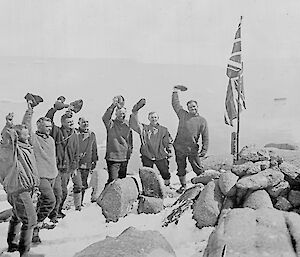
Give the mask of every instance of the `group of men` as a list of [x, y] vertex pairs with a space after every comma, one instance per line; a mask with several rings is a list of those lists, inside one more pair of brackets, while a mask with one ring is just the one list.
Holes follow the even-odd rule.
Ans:
[[[79, 128], [74, 129], [73, 114], [82, 108], [82, 101], [76, 101], [71, 104], [64, 104], [65, 98], [59, 97], [52, 108], [42, 117], [37, 120], [37, 132], [32, 132], [32, 122], [33, 108], [39, 103], [34, 100], [36, 96], [32, 95], [27, 101], [28, 105], [21, 125], [13, 125], [13, 113], [9, 113], [6, 117], [6, 124], [1, 134], [2, 138], [1, 149], [3, 153], [7, 153], [8, 166], [2, 161], [1, 175], [1, 181], [7, 194], [7, 198], [13, 209], [13, 215], [9, 222], [7, 240], [9, 252], [19, 251], [20, 256], [34, 256], [30, 251], [31, 243], [42, 243], [38, 232], [43, 228], [54, 228], [59, 219], [65, 216], [62, 209], [68, 194], [68, 183], [71, 178], [73, 182], [73, 194], [75, 210], [80, 211], [82, 207], [84, 194], [88, 186], [87, 182], [89, 173], [95, 168], [98, 160], [97, 146], [95, 134], [89, 130], [88, 121], [84, 116], [78, 119]], [[53, 119], [56, 112], [67, 107], [66, 111], [61, 117], [61, 127], [56, 126]], [[39, 196], [35, 207], [32, 198], [37, 191]], [[50, 218], [50, 223], [44, 222], [46, 218]]]
[[[141, 99], [133, 106], [129, 121], [125, 120], [126, 114], [126, 109], [124, 106], [124, 100], [121, 96], [113, 98], [113, 102], [108, 108], [102, 118], [107, 131], [106, 153], [105, 157], [107, 164], [109, 178], [107, 183], [109, 183], [117, 178], [122, 178], [126, 177], [128, 162], [132, 153], [133, 144], [132, 143], [132, 130], [138, 133], [140, 137], [141, 145], [140, 149], [142, 165], [146, 167], [153, 167], [155, 164], [163, 179], [166, 186], [170, 186], [169, 158], [171, 157], [171, 146], [173, 145], [175, 152], [175, 160], [177, 164], [177, 172], [181, 185], [177, 192], [182, 193], [186, 188], [187, 159], [188, 159], [194, 172], [199, 176], [203, 171], [203, 167], [200, 160], [207, 153], [209, 141], [207, 120], [198, 114], [198, 103], [194, 99], [187, 102], [187, 111], [181, 106], [178, 95], [179, 91], [187, 90], [182, 86], [175, 86], [172, 95], [172, 106], [178, 117], [179, 123], [177, 133], [174, 142], [167, 128], [158, 123], [159, 117], [156, 112], [150, 112], [148, 115], [149, 124], [144, 124], [139, 121], [138, 112], [146, 103], [146, 99]], [[112, 115], [115, 109], [116, 118], [112, 120]], [[200, 149], [199, 142], [200, 136], [202, 141]]]
[[[28, 256], [31, 243], [40, 243], [39, 230], [44, 227], [54, 227], [59, 218], [66, 216], [62, 211], [68, 192], [68, 184], [71, 178], [73, 183], [73, 194], [75, 210], [81, 211], [84, 194], [88, 186], [87, 182], [89, 173], [95, 168], [98, 158], [96, 139], [95, 134], [89, 130], [88, 121], [85, 117], [79, 118], [77, 130], [74, 128], [73, 115], [81, 109], [82, 101], [75, 104], [65, 104], [65, 97], [59, 97], [52, 108], [42, 117], [37, 120], [37, 131], [33, 134], [32, 127], [33, 108], [38, 104], [33, 97], [29, 102], [21, 125], [13, 125], [13, 113], [6, 115], [6, 124], [2, 132], [2, 147], [10, 149], [14, 158], [11, 167], [7, 167], [7, 172], [2, 180], [9, 202], [13, 208], [13, 215], [9, 223], [7, 240], [9, 252], [19, 251], [21, 256]], [[140, 149], [142, 165], [146, 167], [151, 167], [155, 164], [161, 175], [166, 186], [170, 186], [169, 158], [173, 155], [170, 147], [174, 147], [177, 172], [181, 185], [177, 192], [182, 193], [186, 188], [187, 158], [193, 170], [198, 176], [203, 170], [200, 159], [206, 154], [208, 147], [208, 127], [205, 118], [199, 115], [197, 102], [193, 99], [187, 103], [187, 112], [180, 104], [178, 93], [182, 88], [175, 86], [172, 95], [172, 106], [178, 117], [179, 121], [177, 133], [174, 142], [167, 128], [158, 123], [159, 117], [156, 112], [150, 112], [148, 116], [149, 124], [144, 124], [139, 121], [138, 114], [139, 110], [146, 104], [146, 100], [142, 99], [133, 106], [129, 121], [126, 120], [125, 99], [121, 96], [114, 97], [112, 103], [105, 112], [102, 118], [107, 132], [106, 152], [105, 156], [108, 174], [107, 185], [118, 178], [125, 178], [127, 174], [127, 168], [133, 149], [133, 130], [139, 134], [141, 143]], [[63, 109], [67, 109], [61, 117], [61, 127], [56, 126], [54, 122], [54, 116], [56, 112]], [[31, 196], [37, 187], [40, 194], [35, 208]], [[52, 223], [45, 223], [45, 218], [49, 218]], [[199, 142], [201, 136], [202, 142], [200, 149]], [[20, 229], [20, 236], [17, 242], [18, 235]], [[18, 228], [21, 222], [21, 229]]]

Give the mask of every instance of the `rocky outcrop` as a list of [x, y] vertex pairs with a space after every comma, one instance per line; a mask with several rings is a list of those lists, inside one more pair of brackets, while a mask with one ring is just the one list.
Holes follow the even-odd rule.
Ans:
[[132, 227], [130, 227], [125, 230], [116, 238], [108, 237], [104, 240], [93, 244], [89, 246], [80, 252], [75, 255], [75, 257], [118, 257], [122, 256], [135, 257], [156, 257], [160, 256], [169, 257], [176, 257], [175, 253], [171, 246], [165, 238], [157, 231], [141, 231], [136, 229]]
[[138, 206], [138, 213], [153, 214], [159, 213], [159, 212], [163, 210], [164, 206], [163, 203], [163, 199], [159, 198], [143, 196], [140, 196], [140, 198]]

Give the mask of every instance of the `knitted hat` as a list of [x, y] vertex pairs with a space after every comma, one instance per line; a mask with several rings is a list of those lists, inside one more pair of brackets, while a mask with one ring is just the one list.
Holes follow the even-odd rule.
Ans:
[[146, 104], [146, 100], [144, 98], [140, 99], [134, 106], [133, 105], [132, 112], [136, 112], [140, 109]]
[[74, 101], [69, 104], [72, 108], [71, 109], [74, 113], [78, 113], [82, 108], [83, 104], [83, 100], [79, 99], [79, 100]]
[[35, 107], [36, 106], [40, 103], [43, 102], [43, 98], [37, 95], [31, 94], [32, 93], [27, 93], [24, 98], [25, 98], [28, 103], [30, 100], [31, 104], [31, 107]]
[[174, 86], [174, 88], [179, 90], [182, 91], [187, 91], [187, 87], [182, 85], [178, 85]]

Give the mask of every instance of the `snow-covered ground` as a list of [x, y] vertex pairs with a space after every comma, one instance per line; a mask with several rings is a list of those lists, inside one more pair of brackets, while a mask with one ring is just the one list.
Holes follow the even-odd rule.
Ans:
[[[178, 224], [170, 224], [166, 227], [162, 227], [162, 221], [170, 212], [170, 207], [158, 214], [137, 214], [134, 212], [116, 222], [106, 223], [100, 207], [95, 203], [90, 203], [90, 199], [91, 189], [88, 189], [84, 200], [85, 206], [81, 212], [75, 211], [73, 207], [66, 211], [66, 217], [59, 222], [55, 229], [51, 230], [41, 230], [40, 235], [43, 243], [31, 249], [35, 253], [40, 253], [50, 257], [65, 257], [72, 256], [91, 244], [104, 239], [108, 236], [116, 237], [124, 230], [128, 227], [132, 226], [141, 230], [157, 230], [169, 241], [176, 253], [177, 257], [191, 257], [198, 252], [204, 251], [209, 236], [213, 228], [212, 227], [200, 229], [196, 228], [195, 222], [192, 218], [192, 211], [190, 210], [183, 214]], [[0, 223], [0, 248], [6, 247], [6, 235], [8, 222]], [[7, 202], [2, 200], [0, 203], [0, 212], [11, 207]], [[166, 198], [165, 204], [169, 206], [177, 199], [174, 198]], [[0, 189], [0, 199], [3, 199], [4, 191]], [[6, 256], [19, 256], [18, 253], [11, 253]], [[190, 177], [193, 174], [189, 173]]]

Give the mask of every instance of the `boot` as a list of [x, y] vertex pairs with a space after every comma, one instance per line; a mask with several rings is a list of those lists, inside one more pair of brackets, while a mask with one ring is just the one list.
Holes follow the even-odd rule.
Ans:
[[37, 226], [33, 229], [32, 242], [33, 243], [36, 245], [41, 243], [41, 240], [39, 236], [40, 227], [38, 226]]
[[186, 187], [186, 177], [185, 175], [183, 176], [179, 176], [180, 184], [181, 182], [181, 187], [177, 190], [175, 191], [180, 194], [181, 194], [185, 191]]
[[75, 210], [80, 211], [81, 211], [81, 207], [82, 197], [81, 192], [79, 193], [73, 193], [73, 197], [74, 201]]
[[31, 245], [32, 237], [33, 233], [33, 229], [31, 228], [29, 229], [21, 229], [19, 243], [19, 247], [18, 249], [20, 253], [20, 257], [29, 256], [27, 255], [30, 249]]
[[7, 238], [8, 248], [7, 252], [13, 252], [18, 251], [18, 244], [16, 238], [16, 237], [18, 233], [17, 232], [19, 228], [19, 224], [14, 222], [12, 220], [9, 222]]

